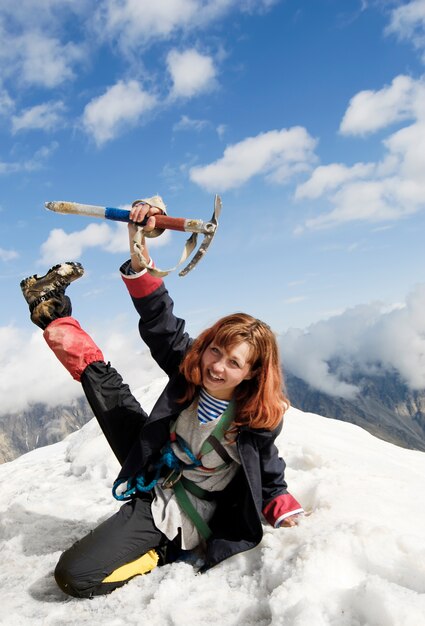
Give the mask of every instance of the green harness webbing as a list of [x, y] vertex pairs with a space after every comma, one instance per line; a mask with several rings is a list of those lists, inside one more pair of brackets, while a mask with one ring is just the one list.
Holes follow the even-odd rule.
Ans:
[[[163, 481], [170, 483], [167, 485], [173, 488], [178, 503], [181, 508], [192, 521], [202, 537], [206, 540], [212, 535], [211, 530], [195, 508], [188, 496], [187, 491], [199, 498], [209, 500], [215, 499], [213, 493], [202, 488], [192, 481], [183, 476], [181, 472], [179, 474], [173, 472]], [[203, 444], [197, 458], [201, 461], [203, 456], [214, 450], [219, 454], [225, 462], [216, 469], [221, 469], [232, 462], [231, 458], [222, 446], [221, 441], [233, 421], [234, 413], [234, 403], [231, 401], [216, 425], [213, 431]], [[170, 429], [170, 435], [172, 439], [176, 434], [176, 421]]]
[[173, 485], [173, 489], [178, 503], [181, 508], [189, 517], [192, 521], [202, 537], [206, 540], [211, 536], [212, 532], [210, 528], [200, 515], [193, 505], [187, 494], [187, 492], [180, 480]]

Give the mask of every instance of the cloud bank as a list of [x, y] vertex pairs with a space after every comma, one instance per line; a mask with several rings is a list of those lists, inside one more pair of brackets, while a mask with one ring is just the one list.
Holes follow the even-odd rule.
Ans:
[[[378, 375], [396, 371], [411, 389], [425, 389], [425, 284], [420, 284], [408, 295], [405, 303], [391, 308], [378, 303], [357, 306], [341, 314], [313, 324], [306, 329], [291, 329], [282, 335], [279, 340], [284, 369], [301, 378], [314, 388], [331, 395], [352, 398], [361, 390], [350, 381], [353, 374]], [[52, 406], [68, 402], [82, 394], [80, 386], [72, 380], [45, 344], [40, 331], [36, 328], [33, 332], [10, 325], [0, 328], [0, 352], [2, 412], [17, 412], [36, 402], [44, 402]], [[121, 317], [116, 320], [105, 320], [95, 329], [87, 328], [103, 351], [106, 360], [111, 360], [129, 384], [134, 387], [149, 382], [161, 374], [142, 344], [136, 330]], [[114, 329], [126, 328], [125, 334]]]
[[331, 395], [352, 398], [358, 393], [359, 389], [349, 381], [352, 373], [379, 374], [395, 370], [411, 389], [425, 389], [425, 317], [422, 313], [425, 309], [425, 284], [420, 284], [407, 296], [405, 304], [389, 310], [381, 304], [361, 305], [348, 310], [339, 315], [312, 325], [305, 330], [291, 329], [282, 336], [280, 343], [284, 367], [310, 384], [312, 387]]
[[324, 197], [334, 208], [330, 211], [308, 219], [299, 230], [325, 228], [354, 221], [382, 222], [399, 220], [425, 208], [425, 173], [423, 163], [423, 156], [425, 149], [425, 80], [401, 75], [394, 78], [391, 84], [375, 91], [363, 91], [352, 97], [340, 126], [340, 133], [345, 136], [364, 136], [407, 121], [412, 122], [397, 129], [383, 139], [384, 156], [380, 161], [367, 163], [356, 163], [350, 166], [339, 163], [318, 166], [312, 173], [309, 179], [298, 186], [295, 192], [295, 199]]
[[[0, 414], [16, 413], [25, 409], [36, 403], [44, 403], [50, 406], [65, 404], [82, 395], [81, 385], [72, 379], [45, 343], [40, 329], [31, 330], [30, 324], [28, 330], [12, 326], [0, 327], [0, 365], [2, 373], [0, 384], [0, 393], [2, 400]], [[104, 321], [102, 326], [93, 330], [87, 329], [101, 348], [106, 360], [110, 360], [130, 386], [140, 386], [143, 380], [147, 384], [162, 374], [161, 370], [153, 363], [152, 358], [144, 348], [136, 329], [121, 319]], [[126, 327], [125, 334], [113, 329]]]
[[[360, 305], [331, 318], [314, 324], [304, 330], [291, 329], [279, 338], [284, 368], [307, 382], [310, 386], [330, 395], [352, 398], [361, 390], [350, 381], [352, 374], [379, 375], [396, 371], [411, 389], [425, 389], [425, 381], [425, 284], [421, 284], [409, 294], [404, 304], [391, 309], [379, 304]], [[3, 374], [0, 383], [2, 399], [2, 412], [17, 412], [36, 402], [44, 402], [52, 406], [68, 402], [82, 394], [80, 386], [73, 381], [44, 343], [41, 332], [37, 329], [32, 332], [12, 326], [0, 327], [0, 363]], [[113, 330], [129, 326], [120, 319], [105, 322], [93, 331], [93, 336], [102, 349], [105, 357], [115, 365], [132, 387], [151, 380], [161, 373], [143, 347], [135, 330], [126, 330], [124, 334]]]

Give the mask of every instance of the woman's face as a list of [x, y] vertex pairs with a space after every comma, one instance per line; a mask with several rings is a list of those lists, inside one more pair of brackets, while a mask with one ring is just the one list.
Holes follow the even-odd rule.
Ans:
[[226, 400], [230, 400], [236, 387], [244, 380], [252, 378], [253, 374], [251, 370], [251, 365], [249, 361], [251, 348], [247, 342], [244, 341], [227, 349], [217, 345], [213, 341], [208, 345], [201, 359], [202, 385], [210, 395], [219, 399]]

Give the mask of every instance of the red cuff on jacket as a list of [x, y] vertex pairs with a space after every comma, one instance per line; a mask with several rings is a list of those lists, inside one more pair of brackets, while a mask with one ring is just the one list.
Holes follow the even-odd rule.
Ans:
[[262, 512], [267, 521], [276, 528], [280, 526], [284, 519], [293, 515], [304, 512], [304, 510], [300, 504], [291, 494], [287, 493], [287, 494], [280, 495], [275, 498], [265, 506]]
[[151, 294], [163, 284], [162, 278], [152, 276], [148, 271], [144, 270], [137, 274], [126, 275], [121, 273], [122, 278], [130, 294], [134, 298], [141, 298]]

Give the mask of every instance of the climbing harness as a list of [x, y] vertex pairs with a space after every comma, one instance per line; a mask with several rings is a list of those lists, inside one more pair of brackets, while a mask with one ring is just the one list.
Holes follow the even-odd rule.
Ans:
[[[205, 472], [213, 472], [223, 468], [231, 463], [232, 459], [225, 449], [221, 442], [233, 421], [234, 413], [234, 403], [231, 401], [217, 423], [213, 431], [202, 444], [199, 454], [195, 456], [183, 438], [176, 433], [176, 420], [170, 427], [170, 438], [162, 448], [160, 458], [157, 463], [153, 466], [154, 474], [150, 482], [146, 484], [145, 476], [141, 474], [125, 479], [119, 479], [114, 483], [112, 491], [114, 498], [121, 501], [129, 500], [139, 492], [144, 493], [152, 490], [158, 482], [163, 474], [165, 467], [170, 470], [165, 476], [162, 483], [164, 489], [172, 488], [174, 492], [179, 505], [192, 521], [203, 538], [207, 540], [211, 533], [209, 527], [196, 510], [188, 496], [187, 492], [201, 499], [214, 500], [214, 492], [207, 491], [183, 475], [183, 471], [201, 467]], [[214, 449], [224, 462], [216, 468], [207, 468], [202, 465], [202, 457]], [[172, 448], [172, 444], [177, 444], [182, 452], [188, 457], [190, 462], [186, 463], [177, 457]], [[126, 482], [126, 487], [124, 491], [118, 491]]]

